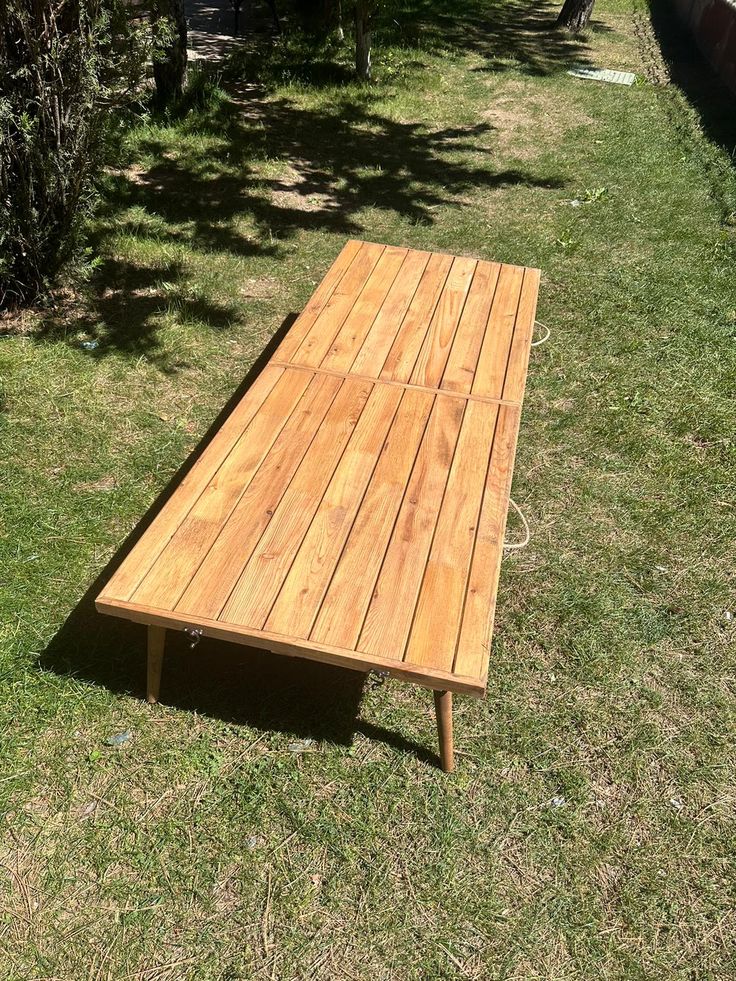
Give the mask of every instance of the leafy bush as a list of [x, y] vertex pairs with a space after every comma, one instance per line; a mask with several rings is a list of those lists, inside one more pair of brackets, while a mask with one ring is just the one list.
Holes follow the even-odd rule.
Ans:
[[79, 247], [81, 231], [94, 198], [94, 180], [101, 167], [111, 108], [134, 91], [141, 78], [146, 49], [147, 25], [132, 19], [125, 0], [0, 0], [0, 71], [3, 80], [0, 95], [0, 308], [33, 301], [44, 292]]

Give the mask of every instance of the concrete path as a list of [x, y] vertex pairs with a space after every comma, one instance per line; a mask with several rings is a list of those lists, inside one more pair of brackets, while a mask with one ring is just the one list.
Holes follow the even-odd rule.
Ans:
[[[186, 0], [186, 7], [188, 23], [188, 52], [190, 63], [201, 60], [215, 61], [222, 60], [238, 48], [243, 39], [234, 35], [234, 12], [229, 0]], [[245, 12], [241, 11], [241, 30], [246, 19]]]

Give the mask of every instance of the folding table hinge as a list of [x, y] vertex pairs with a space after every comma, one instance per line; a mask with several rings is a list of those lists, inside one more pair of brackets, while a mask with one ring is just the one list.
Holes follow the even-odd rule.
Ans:
[[202, 630], [197, 628], [185, 627], [184, 632], [190, 640], [190, 648], [193, 649], [197, 646], [202, 636]]

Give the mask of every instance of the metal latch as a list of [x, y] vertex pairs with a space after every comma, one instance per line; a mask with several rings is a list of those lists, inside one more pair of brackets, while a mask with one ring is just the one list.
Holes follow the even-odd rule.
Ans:
[[381, 670], [371, 670], [370, 675], [371, 687], [376, 688], [384, 684], [389, 677], [389, 672]]
[[202, 630], [197, 628], [185, 627], [184, 632], [190, 640], [190, 649], [194, 649], [199, 642], [202, 636]]

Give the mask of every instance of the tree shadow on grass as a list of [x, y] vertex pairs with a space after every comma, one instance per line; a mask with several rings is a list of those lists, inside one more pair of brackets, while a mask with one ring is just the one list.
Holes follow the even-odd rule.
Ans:
[[[371, 109], [371, 95], [338, 97], [322, 112], [307, 111], [287, 97], [266, 98], [263, 91], [244, 85], [235, 88], [231, 100], [199, 119], [197, 128], [219, 138], [215, 147], [170, 158], [164, 136], [148, 138], [139, 149], [160, 162], [132, 177], [119, 175], [106, 209], [116, 232], [129, 228], [137, 237], [178, 241], [196, 250], [283, 259], [292, 254], [287, 241], [306, 231], [320, 231], [342, 236], [361, 236], [365, 233], [364, 212], [374, 210], [391, 212], [414, 224], [433, 225], [437, 209], [444, 206], [464, 207], [469, 193], [515, 185], [558, 189], [564, 182], [560, 173], [517, 168], [494, 169], [486, 138], [493, 128], [485, 122], [465, 127], [431, 128], [417, 122], [403, 122], [380, 115]], [[254, 170], [254, 161], [265, 163], [260, 172]]]
[[[366, 678], [364, 673], [205, 638], [193, 650], [182, 631], [170, 630], [168, 634], [160, 701], [165, 705], [258, 729], [351, 746], [356, 731], [434, 763], [437, 759], [427, 748], [358, 719]], [[96, 612], [95, 599], [169, 498], [265, 365], [295, 318], [291, 314], [284, 322], [196, 448], [86, 592], [39, 657], [39, 668], [84, 680], [118, 694], [145, 698], [146, 656], [146, 628], [140, 624]]]
[[[486, 121], [465, 127], [437, 127], [392, 119], [374, 111], [370, 92], [337, 98], [321, 112], [307, 111], [287, 97], [267, 98], [263, 92], [241, 84], [231, 96], [197, 117], [197, 131], [217, 137], [203, 150], [200, 141], [173, 156], [165, 133], [138, 143], [138, 152], [158, 161], [147, 169], [129, 167], [109, 176], [107, 194], [99, 215], [93, 249], [103, 257], [88, 285], [83, 313], [74, 307], [73, 336], [69, 336], [70, 318], [65, 309], [48, 315], [36, 334], [37, 340], [55, 340], [64, 335], [78, 345], [80, 330], [98, 341], [97, 358], [117, 350], [138, 358], [143, 354], [169, 372], [181, 367], [163, 352], [158, 335], [163, 319], [173, 314], [180, 320], [193, 319], [212, 330], [226, 330], [243, 316], [237, 304], [194, 295], [194, 273], [181, 258], [169, 258], [171, 243], [189, 251], [189, 263], [216, 261], [219, 255], [287, 262], [294, 250], [288, 242], [306, 231], [328, 232], [341, 237], [365, 237], [366, 215], [375, 210], [390, 212], [413, 224], [433, 225], [439, 208], [467, 206], [469, 194], [516, 185], [554, 189], [565, 183], [559, 173], [533, 168], [493, 168], [488, 138], [493, 129]], [[146, 265], [115, 256], [115, 238], [122, 234], [136, 240], [143, 254], [155, 256]]]
[[[313, 110], [285, 95], [277, 96], [243, 81], [231, 82], [229, 99], [215, 97], [178, 123], [175, 143], [169, 129], [150, 128], [148, 138], [137, 141], [134, 155], [106, 177], [106, 189], [92, 246], [103, 259], [88, 284], [86, 312], [73, 323], [76, 336], [69, 336], [70, 316], [49, 314], [37, 336], [41, 341], [66, 336], [76, 345], [80, 329], [100, 341], [97, 358], [117, 350], [135, 357], [145, 355], [169, 372], [177, 367], [159, 341], [160, 326], [167, 316], [195, 320], [211, 330], [223, 330], [243, 319], [242, 303], [194, 295], [197, 263], [233, 257], [287, 263], [295, 250], [289, 242], [310, 231], [365, 238], [370, 214], [380, 210], [401, 217], [407, 224], [432, 226], [440, 209], [468, 207], [472, 195], [514, 185], [554, 189], [565, 184], [560, 172], [532, 164], [508, 168], [493, 167], [491, 124], [484, 121], [466, 126], [443, 127], [393, 118], [375, 109], [381, 94], [372, 88], [337, 88], [330, 101]], [[474, 21], [476, 7], [459, 19], [447, 1], [436, 10], [418, 2], [416, 11], [435, 25], [435, 35], [486, 53], [488, 70], [494, 70], [494, 45], [522, 63], [534, 74], [543, 74], [579, 58], [582, 42], [532, 29], [538, 9], [499, 6], [498, 19]], [[122, 235], [136, 244], [133, 259], [121, 258], [115, 241]], [[154, 158], [153, 166], [141, 166], [139, 161]], [[172, 259], [170, 245], [177, 246], [177, 258]]]
[[[379, 82], [399, 78], [409, 69], [426, 67], [422, 55], [473, 54], [484, 60], [480, 71], [499, 72], [511, 70], [534, 76], [548, 76], [570, 68], [572, 64], [590, 64], [590, 35], [609, 32], [610, 28], [593, 18], [585, 33], [574, 35], [554, 27], [563, 0], [495, 0], [466, 0], [461, 5], [455, 0], [404, 0], [400, 5], [378, 5], [373, 21], [374, 76]], [[229, 66], [237, 77], [254, 83], [277, 84], [295, 81], [315, 89], [345, 85], [355, 80], [351, 39], [341, 45], [332, 34], [326, 38], [317, 34], [289, 31], [270, 47], [248, 39], [230, 55]], [[390, 48], [413, 51], [413, 60], [397, 60]]]
[[531, 76], [547, 76], [569, 69], [573, 64], [588, 65], [590, 51], [588, 34], [606, 32], [610, 29], [593, 19], [586, 33], [575, 35], [554, 28], [561, 3], [524, 0], [499, 0], [492, 6], [485, 0], [471, 0], [460, 8], [455, 0], [407, 0], [402, 6], [401, 12], [379, 24], [375, 35], [380, 69], [380, 46], [382, 42], [414, 46], [433, 52], [448, 50], [470, 52], [483, 58], [484, 64], [480, 70], [494, 73], [512, 69]]
[[65, 306], [46, 316], [33, 335], [38, 342], [55, 342], [73, 326], [73, 335], [68, 341], [76, 346], [82, 333], [86, 341], [100, 345], [88, 351], [92, 358], [102, 358], [113, 349], [137, 358], [145, 356], [165, 373], [172, 373], [188, 367], [187, 363], [165, 352], [158, 336], [162, 318], [173, 313], [181, 320], [195, 320], [212, 330], [223, 331], [228, 329], [237, 318], [238, 312], [233, 305], [213, 303], [190, 293], [187, 275], [181, 262], [173, 260], [143, 266], [110, 255], [101, 261], [88, 285], [86, 305], [81, 309], [75, 304], [71, 323]]

